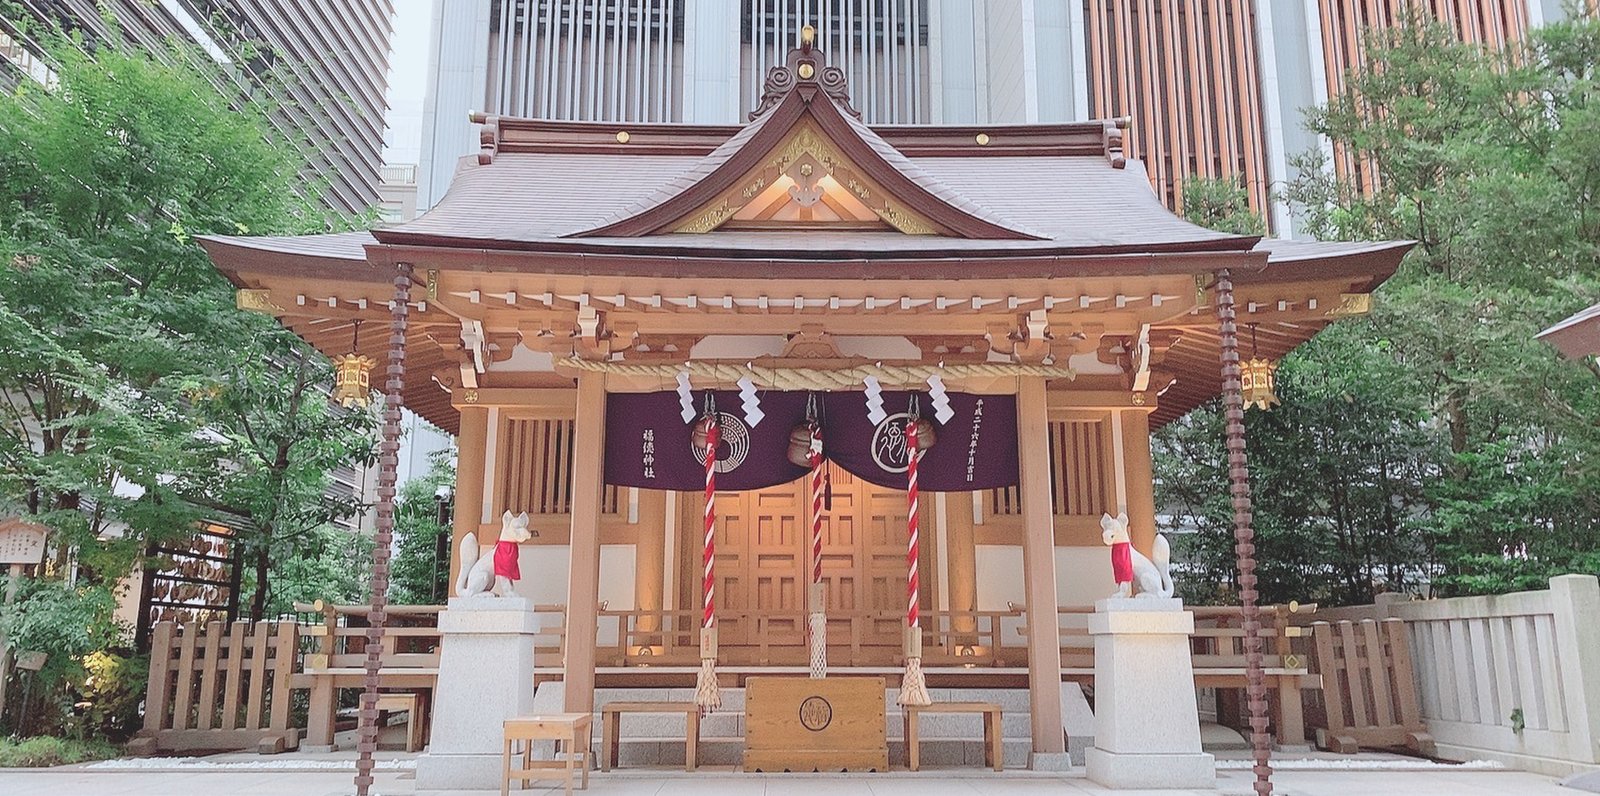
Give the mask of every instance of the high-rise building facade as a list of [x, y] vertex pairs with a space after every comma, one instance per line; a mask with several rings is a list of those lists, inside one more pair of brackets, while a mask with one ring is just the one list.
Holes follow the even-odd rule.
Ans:
[[1322, 146], [1341, 173], [1368, 180], [1363, 164], [1304, 131], [1301, 112], [1337, 92], [1346, 69], [1360, 65], [1362, 30], [1396, 24], [1407, 6], [1443, 19], [1462, 40], [1500, 45], [1563, 13], [1560, 0], [895, 0], [435, 0], [428, 97], [425, 106], [418, 206], [428, 208], [445, 192], [458, 157], [478, 150], [477, 130], [466, 121], [469, 111], [552, 119], [735, 124], [754, 108], [768, 67], [779, 63], [807, 23], [816, 27], [818, 44], [846, 73], [854, 100], [868, 124], [1013, 124], [1131, 116], [1130, 154], [1146, 161], [1153, 187], [1172, 208], [1181, 207], [1183, 184], [1188, 175], [1239, 179], [1256, 210], [1282, 235], [1292, 232], [1287, 207], [1274, 190], [1293, 177], [1294, 156]]
[[340, 0], [334, 3], [309, 0], [18, 0], [12, 4], [27, 20], [0, 18], [0, 84], [23, 79], [48, 80], [49, 72], [36, 38], [24, 32], [45, 27], [80, 35], [92, 46], [113, 41], [171, 58], [170, 40], [194, 42], [195, 57], [210, 57], [221, 69], [212, 70], [218, 90], [270, 105], [270, 122], [281, 140], [306, 151], [305, 182], [330, 209], [356, 213], [378, 205], [385, 105], [384, 94], [393, 11], [391, 0]]

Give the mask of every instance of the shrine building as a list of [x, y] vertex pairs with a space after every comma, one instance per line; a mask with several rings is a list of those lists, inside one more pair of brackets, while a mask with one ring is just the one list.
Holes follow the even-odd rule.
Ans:
[[[907, 658], [908, 556], [916, 563], [915, 625], [928, 684], [942, 688], [982, 682], [1029, 689], [1034, 752], [1062, 751], [1061, 684], [1068, 671], [1056, 619], [1114, 591], [1101, 517], [1126, 512], [1134, 547], [1148, 554], [1156, 531], [1150, 432], [1222, 393], [1223, 303], [1236, 312], [1239, 358], [1273, 363], [1340, 317], [1366, 312], [1370, 292], [1395, 270], [1408, 245], [1270, 240], [1202, 229], [1163, 208], [1141, 163], [1122, 154], [1126, 120], [1037, 125], [869, 126], [857, 119], [842, 72], [804, 45], [772, 72], [745, 126], [544, 121], [481, 115], [481, 151], [463, 159], [445, 198], [416, 221], [360, 232], [287, 237], [216, 236], [202, 242], [245, 308], [268, 313], [376, 390], [403, 349], [402, 404], [459, 438], [454, 536], [495, 545], [505, 512], [528, 513], [532, 538], [521, 545], [519, 594], [564, 612], [564, 654], [540, 679], [562, 679], [567, 711], [593, 711], [595, 685], [690, 686], [696, 681], [706, 603], [716, 618], [715, 665], [728, 686], [751, 674], [806, 671], [811, 584], [820, 583], [828, 674], [897, 674]], [[703, 580], [707, 417], [714, 417], [714, 580]], [[921, 489], [916, 547], [908, 549], [912, 455]], [[821, 452], [807, 459], [808, 429], [815, 429]], [[389, 329], [398, 316], [405, 333], [392, 347]], [[820, 517], [820, 557], [813, 549], [812, 520]]]

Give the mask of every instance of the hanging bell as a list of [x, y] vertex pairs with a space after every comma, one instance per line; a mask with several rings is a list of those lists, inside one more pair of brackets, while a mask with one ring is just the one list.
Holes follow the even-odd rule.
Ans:
[[357, 353], [334, 357], [334, 387], [331, 398], [333, 402], [347, 408], [355, 406], [366, 407], [370, 404], [370, 373], [376, 362], [370, 357]]
[[713, 423], [717, 422], [714, 415], [708, 414], [700, 418], [693, 426], [691, 432], [691, 445], [697, 450], [706, 448], [708, 443]]
[[1265, 410], [1280, 403], [1275, 391], [1275, 376], [1278, 364], [1260, 357], [1254, 357], [1241, 364], [1240, 376], [1243, 404], [1246, 408], [1255, 407]]
[[811, 453], [814, 444], [820, 442], [816, 430], [808, 424], [802, 424], [795, 427], [789, 435], [789, 442], [786, 453], [788, 461], [797, 466], [810, 468], [811, 463]]
[[907, 435], [911, 434], [914, 426], [917, 450], [922, 451], [930, 449], [936, 442], [936, 433], [933, 423], [923, 418], [915, 418], [908, 421], [907, 426]]

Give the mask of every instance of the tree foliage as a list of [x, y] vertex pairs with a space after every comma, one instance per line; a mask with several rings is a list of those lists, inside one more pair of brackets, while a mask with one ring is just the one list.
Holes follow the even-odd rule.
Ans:
[[[1456, 42], [1448, 29], [1422, 16], [1394, 28], [1368, 31], [1366, 59], [1327, 106], [1309, 111], [1308, 124], [1356, 166], [1336, 169], [1318, 152], [1303, 157], [1287, 193], [1309, 233], [1326, 240], [1409, 239], [1418, 243], [1397, 274], [1377, 291], [1371, 316], [1338, 324], [1288, 357], [1279, 373], [1283, 406], [1247, 415], [1264, 599], [1361, 602], [1377, 591], [1432, 587], [1438, 594], [1479, 593], [1538, 587], [1553, 573], [1595, 570], [1600, 542], [1600, 505], [1594, 498], [1600, 451], [1600, 391], [1594, 362], [1566, 362], [1533, 337], [1541, 329], [1600, 298], [1600, 92], [1600, 22], [1586, 17], [1536, 30], [1529, 41], [1502, 52]], [[1210, 408], [1167, 428], [1157, 440], [1162, 499], [1201, 532], [1184, 540], [1193, 590], [1213, 591], [1230, 576], [1231, 554], [1217, 412]]]
[[[357, 501], [327, 497], [328, 474], [371, 457], [371, 415], [330, 410], [324, 391], [331, 378], [327, 362], [268, 317], [235, 311], [231, 289], [194, 240], [196, 235], [321, 231], [341, 222], [297, 196], [297, 152], [275, 143], [260, 104], [230, 102], [195, 66], [204, 56], [165, 59], [57, 38], [48, 52], [58, 82], [48, 87], [26, 81], [0, 96], [0, 514], [23, 513], [49, 527], [50, 561], [38, 571], [59, 602], [92, 611], [98, 627], [114, 636], [123, 632], [96, 608], [112, 586], [139, 565], [149, 542], [186, 538], [202, 517], [228, 515], [244, 527], [237, 540], [254, 566], [253, 615], [266, 612], [274, 566], [324, 544], [320, 527], [359, 508]], [[46, 603], [33, 599], [8, 632], [14, 641], [25, 641]], [[65, 640], [56, 645], [81, 666], [85, 647]]]
[[397, 497], [396, 514], [396, 548], [390, 571], [390, 599], [397, 604], [432, 604], [441, 602], [438, 595], [448, 594], [447, 583], [441, 590], [439, 576], [441, 571], [448, 577], [450, 556], [455, 554], [446, 543], [442, 562], [438, 554], [441, 537], [448, 542], [450, 536], [448, 527], [439, 523], [439, 504], [435, 497], [440, 489], [454, 487], [455, 471], [448, 458], [441, 455], [433, 462], [427, 477], [410, 479], [402, 487]]

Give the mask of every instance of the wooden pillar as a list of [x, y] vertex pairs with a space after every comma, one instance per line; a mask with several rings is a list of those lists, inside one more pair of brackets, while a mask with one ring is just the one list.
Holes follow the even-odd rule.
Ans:
[[1017, 397], [1020, 492], [1024, 532], [1023, 547], [1026, 597], [1030, 701], [1034, 753], [1061, 753], [1066, 751], [1061, 706], [1061, 658], [1058, 624], [1052, 501], [1049, 463], [1047, 399], [1043, 377], [1020, 377]]
[[448, 551], [450, 563], [450, 595], [454, 595], [460, 564], [458, 552], [462, 538], [477, 533], [481, 522], [483, 486], [487, 474], [486, 455], [489, 411], [487, 407], [472, 405], [459, 406], [460, 428], [457, 438], [458, 457], [455, 491], [455, 505], [452, 533], [452, 543]]
[[[972, 502], [981, 497], [977, 492], [951, 492], [946, 497], [946, 565], [949, 605], [951, 612], [975, 611], [977, 606], [975, 531], [972, 518]], [[957, 615], [952, 618], [952, 628], [959, 632], [974, 632], [976, 628], [975, 617]]]
[[666, 492], [659, 490], [640, 489], [638, 493], [638, 524], [634, 527], [636, 576], [635, 591], [637, 609], [642, 612], [638, 620], [638, 630], [653, 631], [660, 629], [660, 618], [658, 612], [664, 609], [664, 576], [666, 535]]
[[1141, 408], [1113, 410], [1113, 421], [1119, 423], [1122, 448], [1117, 454], [1123, 458], [1121, 469], [1124, 479], [1127, 512], [1130, 524], [1129, 528], [1132, 545], [1146, 555], [1150, 556], [1156, 532], [1155, 507], [1148, 412]]
[[575, 713], [591, 713], [594, 709], [594, 696], [600, 545], [600, 522], [603, 491], [603, 461], [606, 405], [605, 374], [584, 371], [578, 375], [571, 503], [571, 534], [564, 665], [565, 711]]

